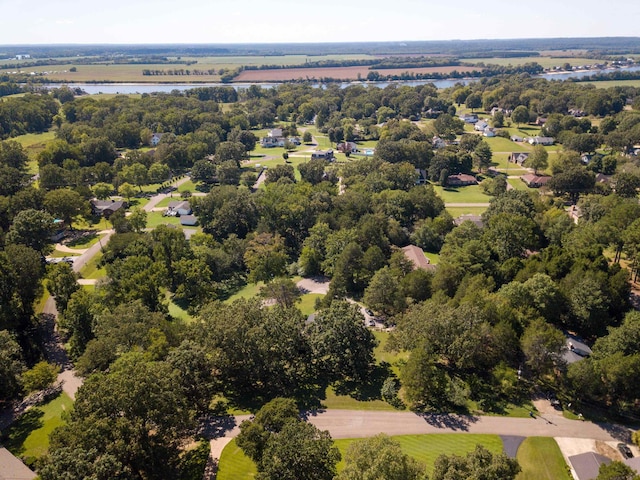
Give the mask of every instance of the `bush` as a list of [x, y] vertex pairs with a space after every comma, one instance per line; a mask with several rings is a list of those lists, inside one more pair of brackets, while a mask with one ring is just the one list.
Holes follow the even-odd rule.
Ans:
[[29, 393], [47, 388], [55, 382], [59, 371], [59, 367], [42, 360], [32, 368], [23, 373], [22, 378], [22, 384], [25, 391]]

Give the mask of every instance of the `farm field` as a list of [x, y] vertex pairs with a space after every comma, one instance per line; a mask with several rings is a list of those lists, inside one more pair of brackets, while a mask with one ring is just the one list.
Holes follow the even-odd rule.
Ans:
[[584, 83], [593, 85], [597, 88], [602, 88], [625, 87], [640, 87], [640, 78], [635, 80], [620, 80], [602, 81], [584, 82]]
[[366, 78], [369, 72], [374, 70], [379, 72], [382, 75], [398, 75], [408, 71], [414, 73], [428, 74], [431, 73], [449, 73], [455, 70], [459, 72], [467, 72], [477, 69], [473, 67], [455, 66], [412, 68], [384, 69], [377, 69], [367, 66], [354, 66], [350, 67], [305, 68], [259, 70], [246, 70], [233, 80], [238, 82], [283, 81], [305, 79], [332, 78], [350, 80], [355, 80], [359, 78]]
[[558, 57], [540, 56], [538, 57], [524, 57], [502, 58], [493, 57], [483, 58], [461, 58], [460, 61], [468, 63], [481, 63], [499, 65], [503, 66], [512, 65], [521, 65], [527, 63], [535, 62], [546, 68], [551, 68], [557, 66], [563, 66], [566, 62], [573, 66], [590, 65], [598, 62], [598, 60], [579, 57]]

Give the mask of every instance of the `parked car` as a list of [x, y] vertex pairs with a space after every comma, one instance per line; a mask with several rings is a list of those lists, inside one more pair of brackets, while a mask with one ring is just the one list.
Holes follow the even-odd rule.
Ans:
[[372, 317], [374, 316], [373, 312], [369, 309], [365, 309], [365, 313], [369, 316]]
[[620, 452], [625, 459], [633, 458], [633, 454], [631, 450], [626, 444], [622, 443], [618, 443], [617, 447]]

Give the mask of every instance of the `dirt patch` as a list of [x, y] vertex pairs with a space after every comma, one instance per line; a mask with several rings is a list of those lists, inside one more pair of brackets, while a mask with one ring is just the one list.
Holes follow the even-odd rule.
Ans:
[[240, 82], [258, 82], [281, 81], [306, 80], [317, 80], [321, 78], [328, 78], [350, 80], [365, 79], [370, 71], [377, 71], [381, 76], [390, 75], [399, 75], [406, 72], [421, 74], [450, 73], [454, 71], [464, 73], [479, 69], [477, 67], [459, 66], [451, 66], [385, 69], [377, 69], [366, 66], [353, 66], [351, 67], [302, 68], [269, 69], [265, 70], [246, 70], [240, 73], [234, 80]]
[[609, 458], [613, 460], [622, 461], [623, 457], [615, 447], [605, 442], [601, 441], [596, 441], [595, 446], [596, 452]]

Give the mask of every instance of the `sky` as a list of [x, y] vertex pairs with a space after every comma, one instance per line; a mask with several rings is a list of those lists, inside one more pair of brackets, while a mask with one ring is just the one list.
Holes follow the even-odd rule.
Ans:
[[640, 0], [539, 0], [526, 2], [518, 0], [446, 0], [438, 2], [431, 0], [314, 0], [123, 0], [111, 0], [104, 2], [69, 0], [0, 0], [0, 45], [25, 44], [103, 43], [124, 44], [173, 43], [245, 43], [393, 41], [468, 39], [628, 36], [640, 36]]

